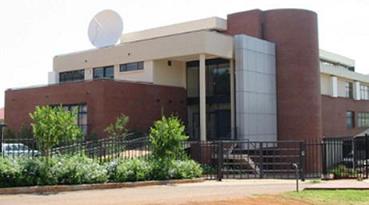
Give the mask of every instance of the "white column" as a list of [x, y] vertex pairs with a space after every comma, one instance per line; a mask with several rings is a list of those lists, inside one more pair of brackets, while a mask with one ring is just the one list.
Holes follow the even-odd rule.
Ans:
[[230, 67], [229, 71], [230, 75], [230, 92], [231, 116], [231, 139], [235, 139], [235, 133], [236, 129], [235, 122], [235, 87], [235, 81], [234, 74], [235, 76], [234, 69], [234, 60], [232, 59], [230, 59]]
[[51, 71], [53, 72], [48, 72], [48, 84], [54, 84], [59, 83], [59, 73], [55, 72]]
[[361, 99], [360, 92], [360, 82], [356, 81], [357, 82], [354, 82], [353, 90], [354, 92], [354, 98], [355, 100], [359, 100]]
[[331, 81], [332, 93], [332, 97], [338, 97], [338, 88], [337, 77], [335, 76], [331, 76]]
[[202, 141], [206, 141], [206, 71], [205, 58], [205, 54], [201, 54], [199, 57], [199, 81], [200, 93], [199, 91], [200, 97], [200, 140]]

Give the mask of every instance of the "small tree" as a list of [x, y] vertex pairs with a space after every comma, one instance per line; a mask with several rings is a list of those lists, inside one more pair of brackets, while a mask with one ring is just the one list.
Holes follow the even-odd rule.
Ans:
[[173, 160], [179, 158], [183, 158], [185, 155], [184, 150], [182, 145], [183, 141], [187, 140], [188, 136], [185, 133], [185, 127], [181, 121], [176, 117], [173, 116], [168, 118], [163, 116], [161, 120], [156, 121], [153, 126], [150, 130], [149, 138], [151, 143], [152, 154], [155, 159], [167, 161], [165, 160]]
[[75, 122], [76, 122], [77, 115], [75, 111], [70, 112], [65, 110], [60, 106], [59, 107], [41, 106], [42, 107], [37, 106], [34, 112], [29, 115], [33, 121], [31, 124], [33, 133], [36, 139], [37, 145], [41, 152], [44, 156], [49, 157], [51, 148], [58, 144], [62, 140], [75, 140], [83, 136], [82, 132]]
[[110, 136], [108, 137], [120, 137], [125, 135], [128, 131], [128, 130], [126, 127], [129, 121], [129, 117], [123, 114], [121, 114], [121, 115], [117, 117], [116, 121], [108, 126], [104, 131]]

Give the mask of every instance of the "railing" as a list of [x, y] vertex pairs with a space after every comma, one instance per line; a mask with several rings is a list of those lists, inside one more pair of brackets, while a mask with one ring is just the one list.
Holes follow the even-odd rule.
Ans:
[[[246, 178], [295, 178], [296, 169], [292, 166], [297, 164], [299, 174], [301, 179], [308, 178], [332, 177], [339, 178], [368, 178], [369, 170], [369, 136], [362, 136], [360, 137], [332, 138], [326, 138], [320, 141], [268, 141], [256, 142], [245, 140], [199, 141], [187, 141], [182, 143], [183, 148], [189, 157], [199, 162], [203, 167], [205, 172], [205, 176], [210, 179], [235, 178], [241, 179]], [[51, 155], [68, 155], [83, 154], [101, 162], [104, 162], [116, 159], [149, 158], [152, 152], [149, 140], [145, 137], [138, 138], [134, 138], [127, 136], [106, 138], [88, 141], [68, 142], [62, 142], [51, 150]], [[34, 139], [4, 139], [2, 145], [3, 149], [1, 153], [3, 157], [37, 157], [42, 156], [42, 154], [38, 149]]]

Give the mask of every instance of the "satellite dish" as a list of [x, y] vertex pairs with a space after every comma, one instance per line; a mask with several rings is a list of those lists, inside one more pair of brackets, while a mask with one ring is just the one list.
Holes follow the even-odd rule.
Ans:
[[99, 48], [115, 45], [118, 41], [120, 37], [123, 30], [123, 22], [119, 14], [112, 10], [103, 10], [94, 16], [94, 17], [90, 22], [88, 30], [88, 34], [90, 42], [96, 47]]

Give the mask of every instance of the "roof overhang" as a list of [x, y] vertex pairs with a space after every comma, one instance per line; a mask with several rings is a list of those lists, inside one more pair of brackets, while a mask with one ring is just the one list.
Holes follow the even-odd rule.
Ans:
[[206, 54], [210, 56], [215, 56], [225, 58], [233, 58], [233, 37], [213, 31], [199, 31], [169, 36], [123, 44], [111, 47], [97, 49], [57, 56], [54, 57], [54, 71], [63, 71], [102, 66], [133, 62], [149, 60], [173, 58], [188, 56], [192, 56], [198, 54]]
[[180, 34], [181, 33], [186, 33], [191, 32], [208, 30], [208, 31], [212, 30], [219, 31], [227, 31], [227, 20], [217, 17], [211, 17], [209, 18], [201, 19], [182, 23], [165, 26], [145, 30], [136, 32], [127, 33], [122, 35], [120, 41], [122, 43], [131, 42], [150, 39], [167, 36]]

